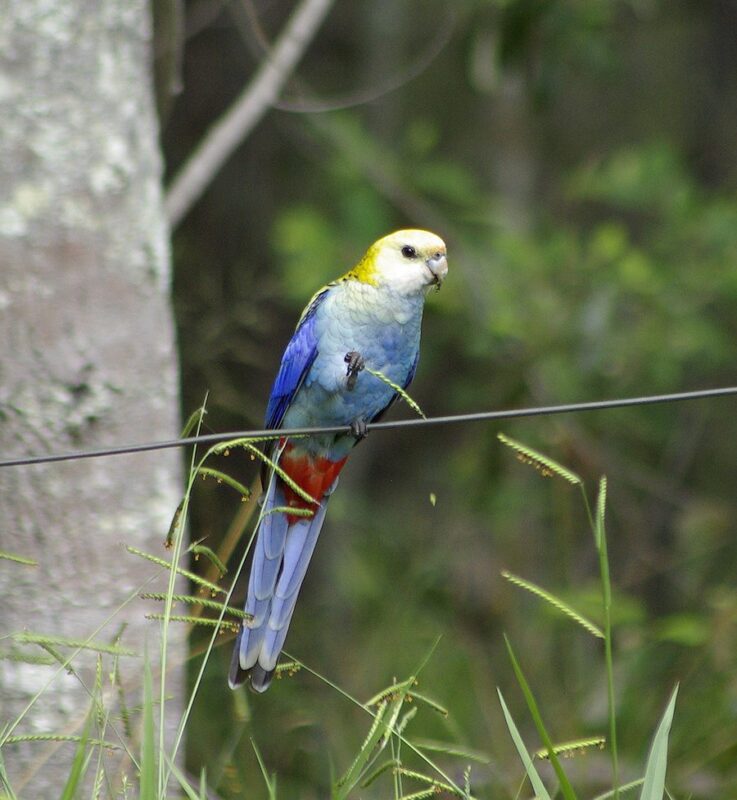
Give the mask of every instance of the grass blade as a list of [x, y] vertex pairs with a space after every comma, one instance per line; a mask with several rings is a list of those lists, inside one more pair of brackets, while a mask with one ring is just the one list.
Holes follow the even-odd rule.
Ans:
[[260, 768], [266, 787], [268, 795], [268, 800], [277, 800], [276, 787], [276, 775], [270, 775], [266, 767], [261, 754], [256, 744], [255, 740], [251, 737], [250, 741]]
[[604, 639], [604, 634], [598, 626], [585, 617], [559, 598], [553, 595], [535, 584], [504, 570], [501, 575], [513, 584], [522, 588], [544, 600], [557, 610], [567, 616], [597, 638]]
[[28, 566], [38, 566], [38, 562], [33, 559], [28, 558], [20, 555], [7, 552], [3, 551], [0, 551], [0, 559], [10, 560], [16, 563]]
[[470, 761], [474, 761], [478, 763], [487, 765], [491, 763], [491, 758], [487, 753], [467, 747], [444, 741], [426, 740], [414, 740], [417, 747], [424, 752], [436, 752]]
[[92, 721], [94, 714], [94, 702], [87, 718], [84, 729], [77, 747], [68, 778], [61, 796], [60, 800], [73, 800], [77, 795], [77, 791], [80, 787], [80, 783], [85, 773], [88, 760], [87, 755], [87, 747], [89, 739], [89, 734]]
[[[214, 596], [217, 594], [227, 594], [226, 590], [219, 586], [184, 568], [176, 567], [175, 572], [202, 587]], [[172, 570], [172, 564], [166, 560], [141, 550], [128, 544], [125, 549], [130, 553], [145, 559], [165, 569]]]
[[7, 774], [2, 755], [2, 750], [0, 750], [0, 787], [5, 794], [2, 800], [18, 800], [17, 796], [11, 786]]
[[186, 494], [177, 507], [171, 521], [165, 538], [164, 545], [165, 549], [170, 550], [173, 546], [182, 522], [182, 516], [184, 511], [187, 498]]
[[128, 656], [133, 657], [138, 655], [135, 651], [115, 645], [110, 645], [93, 641], [89, 639], [85, 640], [72, 639], [64, 637], [30, 633], [31, 632], [22, 632], [12, 635], [13, 641], [22, 644], [36, 644], [40, 646], [46, 646], [53, 647], [57, 646], [73, 648], [77, 650], [89, 650], [114, 656]]
[[164, 756], [168, 764], [172, 774], [182, 790], [185, 794], [188, 800], [207, 800], [207, 792], [206, 783], [204, 779], [204, 771], [201, 777], [201, 784], [199, 792], [196, 791], [184, 774], [170, 758], [164, 753]]
[[434, 786], [410, 794], [404, 794], [397, 800], [425, 800], [429, 798], [436, 797], [438, 793], [438, 788]]
[[410, 407], [421, 418], [426, 419], [426, 416], [416, 401], [409, 395], [405, 389], [392, 381], [380, 371], [374, 370], [366, 366], [365, 371], [377, 378], [386, 384], [396, 392]]
[[[555, 744], [553, 749], [556, 755], [560, 755], [570, 758], [577, 755], [583, 755], [591, 749], [603, 749], [606, 743], [605, 737], [600, 736], [594, 736]], [[548, 751], [545, 749], [540, 749], [534, 753], [535, 758], [548, 760]]]
[[144, 658], [144, 664], [143, 687], [144, 691], [143, 704], [143, 722], [140, 779], [140, 800], [157, 800], [158, 796], [157, 783], [157, 772], [156, 759], [152, 678], [149, 658], [147, 652]]
[[520, 757], [522, 761], [536, 797], [540, 800], [552, 800], [538, 773], [531, 759], [502, 695], [501, 690], [497, 688], [499, 698], [505, 718], [508, 729]]
[[207, 412], [205, 407], [207, 400], [207, 396], [206, 396], [202, 406], [196, 409], [191, 413], [180, 434], [180, 438], [187, 438], [195, 428], [200, 425], [203, 418]]
[[348, 796], [350, 792], [359, 781], [364, 770], [369, 764], [381, 739], [387, 728], [385, 721], [389, 704], [385, 701], [381, 701], [369, 731], [355, 759], [343, 776], [335, 783], [333, 791], [333, 800], [342, 800]]
[[[83, 740], [82, 736], [74, 734], [52, 733], [39, 733], [37, 734], [24, 734], [7, 736], [4, 743], [7, 744], [15, 744], [23, 742], [48, 742], [81, 743]], [[98, 738], [91, 739], [87, 738], [87, 746], [103, 747], [109, 750], [121, 750], [121, 745]], [[1, 794], [0, 800], [5, 800]]]
[[[620, 786], [618, 790], [620, 794], [623, 794], [639, 787], [644, 783], [644, 779], [640, 778]], [[591, 800], [612, 800], [615, 794], [615, 790], [612, 789], [602, 794], [596, 796]]]
[[230, 621], [187, 615], [177, 615], [171, 614], [167, 616], [165, 613], [149, 613], [145, 615], [145, 619], [159, 620], [167, 622], [178, 622], [205, 628], [215, 628], [220, 633], [226, 632], [238, 633], [240, 627], [240, 623]]
[[457, 792], [452, 787], [445, 783], [436, 779], [414, 770], [399, 766], [396, 771], [404, 776], [417, 781], [428, 784], [432, 787], [435, 793], [446, 792], [457, 795]]
[[202, 555], [209, 560], [212, 565], [216, 568], [221, 578], [227, 574], [227, 568], [217, 554], [210, 548], [204, 545], [197, 543], [193, 543], [188, 549], [193, 555], [194, 561], [198, 561]]
[[361, 784], [362, 789], [371, 785], [376, 779], [389, 770], [395, 770], [401, 768], [401, 762], [396, 759], [390, 759], [382, 764], [364, 778]]
[[531, 465], [544, 477], [550, 477], [555, 474], [574, 485], [582, 485], [582, 479], [578, 475], [557, 462], [541, 453], [500, 432], [497, 437], [501, 442], [515, 451], [518, 459], [523, 463]]
[[669, 734], [673, 718], [678, 689], [677, 685], [671, 696], [668, 704], [654, 736], [647, 762], [640, 800], [662, 800], [665, 788], [665, 778], [667, 763]]
[[548, 752], [549, 758], [558, 778], [561, 790], [565, 800], [576, 800], [576, 795], [565, 773], [555, 752], [553, 743], [546, 729], [530, 687], [515, 656], [509, 640], [505, 634], [504, 639], [513, 669], [526, 701], [529, 710], [539, 734]]
[[212, 477], [220, 484], [224, 483], [234, 489], [246, 499], [250, 496], [251, 490], [229, 475], [219, 470], [213, 468], [202, 466], [198, 466], [196, 470], [197, 474], [201, 475], [203, 479], [208, 477]]
[[605, 657], [609, 727], [609, 738], [613, 777], [615, 800], [619, 800], [619, 774], [617, 732], [616, 725], [616, 707], [614, 685], [613, 649], [611, 613], [612, 599], [610, 574], [606, 533], [605, 518], [607, 490], [607, 478], [602, 475], [599, 485], [594, 524], [594, 536], [599, 557], [599, 564], [602, 587], [602, 602], [604, 622], [604, 633]]
[[[172, 596], [172, 602], [192, 605], [196, 605], [219, 612], [223, 611], [228, 614], [240, 620], [248, 620], [253, 617], [241, 609], [231, 606], [227, 606], [219, 602], [191, 595], [186, 595], [176, 594]], [[143, 592], [139, 594], [139, 598], [165, 602], [167, 598], [167, 594], [160, 592]]]

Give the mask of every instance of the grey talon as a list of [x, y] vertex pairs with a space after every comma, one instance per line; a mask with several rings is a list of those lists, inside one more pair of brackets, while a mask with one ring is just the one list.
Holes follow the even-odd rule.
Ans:
[[365, 361], [359, 352], [355, 351], [350, 351], [344, 356], [344, 361], [347, 365], [347, 369], [346, 373], [347, 377], [347, 390], [352, 391], [355, 387], [358, 375], [365, 368]]

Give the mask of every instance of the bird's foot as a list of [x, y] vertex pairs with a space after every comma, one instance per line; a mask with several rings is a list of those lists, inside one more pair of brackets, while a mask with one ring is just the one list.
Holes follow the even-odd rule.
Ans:
[[358, 351], [350, 351], [344, 356], [344, 361], [347, 365], [347, 390], [352, 391], [355, 387], [358, 375], [365, 368], [365, 363], [364, 359]]
[[362, 417], [353, 421], [350, 426], [351, 433], [358, 442], [365, 438], [368, 434], [367, 422]]

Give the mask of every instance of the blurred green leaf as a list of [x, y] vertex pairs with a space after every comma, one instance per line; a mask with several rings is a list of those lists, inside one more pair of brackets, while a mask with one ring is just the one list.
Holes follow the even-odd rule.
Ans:
[[643, 784], [639, 800], [662, 800], [665, 788], [665, 777], [668, 755], [668, 740], [678, 692], [677, 685], [671, 696], [665, 711], [654, 736], [647, 762]]
[[658, 620], [654, 627], [654, 634], [657, 639], [671, 642], [688, 647], [697, 647], [706, 643], [711, 635], [711, 630], [707, 619], [701, 615], [684, 613], [670, 615]]

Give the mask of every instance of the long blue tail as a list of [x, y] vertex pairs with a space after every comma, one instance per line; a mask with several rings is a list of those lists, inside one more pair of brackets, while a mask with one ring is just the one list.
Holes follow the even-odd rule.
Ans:
[[329, 493], [325, 495], [314, 515], [308, 518], [300, 518], [290, 524], [285, 513], [271, 511], [275, 508], [286, 506], [282, 482], [277, 476], [272, 476], [265, 500], [252, 561], [245, 610], [253, 618], [243, 624], [236, 640], [229, 675], [229, 686], [234, 689], [249, 679], [252, 690], [263, 692], [268, 688], [276, 668], [277, 660], [283, 646], [299, 592], [324, 521]]

